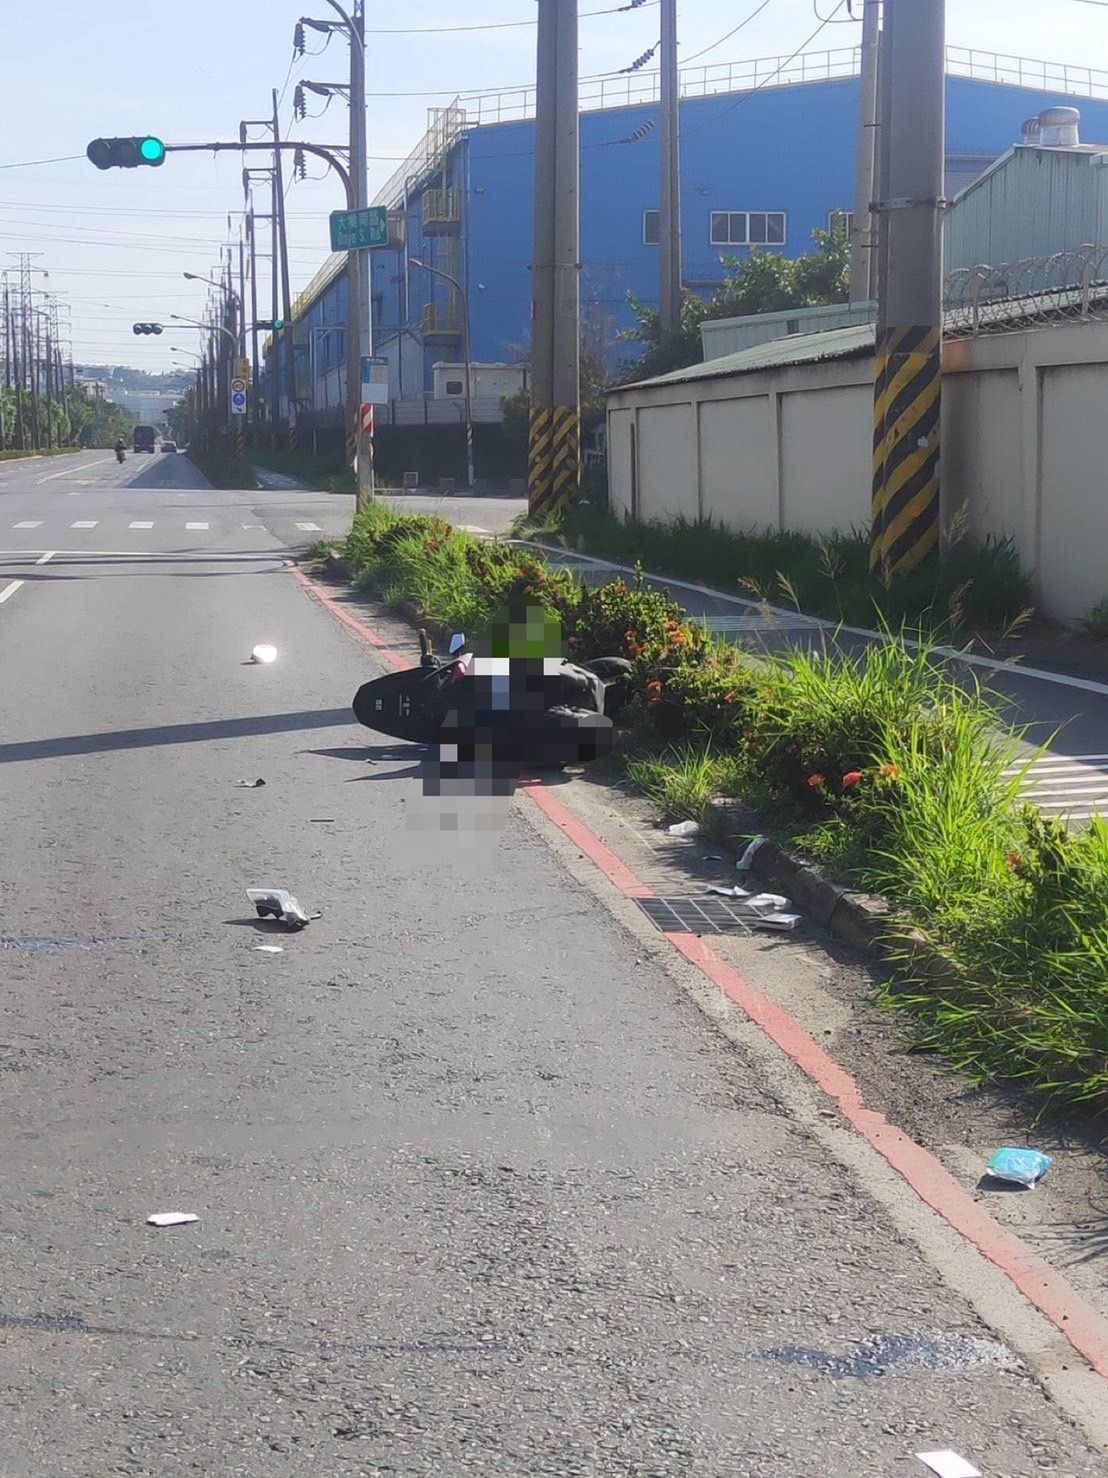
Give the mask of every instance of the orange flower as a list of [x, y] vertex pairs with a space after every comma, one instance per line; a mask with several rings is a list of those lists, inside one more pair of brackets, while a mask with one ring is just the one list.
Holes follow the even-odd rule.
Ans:
[[893, 779], [898, 778], [900, 773], [899, 768], [895, 764], [886, 762], [880, 766], [880, 772], [882, 776]]
[[1018, 851], [1010, 851], [1007, 855], [1006, 861], [1009, 870], [1015, 872], [1019, 865], [1021, 859]]
[[844, 789], [849, 788], [857, 784], [862, 778], [862, 772], [858, 770], [853, 770], [842, 775], [842, 785]]
[[810, 788], [817, 789], [822, 789], [826, 778], [821, 774], [817, 772], [810, 775], [807, 779], [807, 783]]
[[723, 695], [723, 701], [726, 703], [730, 703], [734, 702], [735, 694], [730, 691]]
[[651, 680], [646, 685], [647, 698], [649, 703], [654, 704], [661, 700], [663, 685], [660, 680]]

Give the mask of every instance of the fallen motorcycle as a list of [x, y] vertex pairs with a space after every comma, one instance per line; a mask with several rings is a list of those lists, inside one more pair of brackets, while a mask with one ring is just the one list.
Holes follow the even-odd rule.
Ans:
[[448, 657], [437, 657], [425, 632], [420, 632], [421, 661], [418, 667], [386, 675], [363, 685], [354, 696], [353, 712], [360, 725], [417, 744], [448, 746], [457, 762], [468, 763], [481, 748], [502, 764], [518, 767], [553, 768], [592, 760], [611, 749], [614, 736], [613, 718], [626, 699], [631, 665], [625, 658], [608, 657], [581, 664], [517, 660], [491, 672], [482, 671], [461, 634], [453, 636]]

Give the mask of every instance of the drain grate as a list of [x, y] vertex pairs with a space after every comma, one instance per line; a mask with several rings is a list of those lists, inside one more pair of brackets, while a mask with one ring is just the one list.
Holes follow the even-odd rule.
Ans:
[[715, 897], [672, 896], [666, 897], [640, 898], [636, 900], [644, 913], [660, 931], [674, 933], [709, 933], [738, 932], [750, 934], [751, 930], [748, 922], [726, 899]]

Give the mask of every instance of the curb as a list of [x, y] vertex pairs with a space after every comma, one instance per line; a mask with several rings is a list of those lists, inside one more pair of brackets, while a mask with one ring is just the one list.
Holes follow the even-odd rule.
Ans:
[[[898, 916], [884, 898], [851, 889], [824, 876], [816, 866], [766, 838], [751, 858], [751, 873], [762, 882], [785, 894], [799, 909], [859, 953], [871, 955], [883, 963], [902, 966], [906, 961], [934, 984], [955, 985], [962, 979], [954, 963], [931, 947], [921, 932], [908, 926], [894, 936], [889, 929]], [[757, 815], [740, 801], [718, 798], [709, 802], [720, 844], [737, 857], [761, 831]], [[397, 602], [396, 611], [417, 628], [422, 627], [436, 642], [448, 642], [452, 632], [442, 624], [424, 616], [412, 601]], [[333, 549], [323, 562], [323, 571], [329, 579], [352, 584], [353, 572], [347, 560]]]

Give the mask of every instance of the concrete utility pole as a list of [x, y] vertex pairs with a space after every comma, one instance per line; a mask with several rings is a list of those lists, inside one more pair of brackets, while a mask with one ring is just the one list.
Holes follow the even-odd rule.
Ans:
[[877, 149], [877, 98], [881, 0], [863, 0], [859, 110], [852, 231], [851, 236], [850, 302], [867, 302], [875, 299], [877, 263], [873, 239], [871, 205], [874, 198], [875, 168]]
[[942, 304], [942, 222], [944, 174], [944, 0], [885, 0], [885, 47], [880, 124], [881, 151], [879, 312], [876, 337], [874, 461], [870, 565], [886, 583], [913, 570], [938, 546], [940, 534], [939, 462]]
[[282, 160], [277, 89], [272, 89], [273, 110], [274, 170], [274, 206], [280, 263], [284, 326], [282, 336], [285, 353], [285, 373], [287, 408], [287, 448], [291, 453], [297, 448], [294, 342], [283, 181]]
[[682, 290], [682, 253], [680, 196], [679, 89], [677, 46], [676, 0], [661, 0], [660, 86], [661, 136], [661, 174], [659, 204], [659, 321], [663, 333], [673, 332], [679, 328]]
[[577, 0], [538, 0], [534, 207], [532, 397], [529, 437], [528, 499], [531, 516], [547, 517], [563, 508], [578, 488], [580, 463], [579, 304], [579, 178]]

